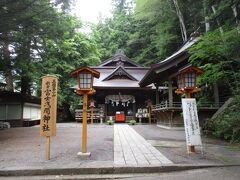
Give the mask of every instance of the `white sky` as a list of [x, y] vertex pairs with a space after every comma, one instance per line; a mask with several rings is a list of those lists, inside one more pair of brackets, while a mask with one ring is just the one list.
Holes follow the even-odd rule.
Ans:
[[98, 22], [98, 18], [100, 15], [100, 13], [102, 17], [110, 17], [111, 15], [111, 11], [112, 7], [111, 2], [112, 4], [112, 0], [76, 0], [76, 4], [73, 8], [72, 12], [77, 16], [81, 18], [82, 21], [87, 21], [95, 24]]

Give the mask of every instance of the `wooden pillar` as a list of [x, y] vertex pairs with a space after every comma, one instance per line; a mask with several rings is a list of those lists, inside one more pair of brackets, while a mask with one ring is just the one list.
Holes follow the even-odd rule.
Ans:
[[159, 86], [155, 84], [156, 90], [156, 104], [159, 104]]
[[185, 98], [191, 98], [191, 93], [189, 92], [185, 92]]
[[133, 114], [135, 120], [136, 117], [136, 102], [134, 102], [133, 105]]
[[172, 107], [173, 105], [173, 92], [172, 81], [170, 80], [168, 80], [168, 97], [169, 107]]
[[104, 107], [105, 120], [107, 119], [107, 111], [108, 111], [107, 107], [108, 105], [106, 101], [106, 96], [105, 99], [105, 109]]
[[151, 124], [151, 113], [152, 109], [151, 111], [151, 106], [148, 107], [149, 117], [149, 124]]
[[91, 110], [91, 124], [93, 124], [94, 112], [94, 107], [92, 105]]
[[88, 96], [87, 94], [83, 94], [83, 107], [82, 122], [82, 153], [86, 153], [87, 151], [87, 110]]
[[216, 107], [219, 107], [219, 91], [217, 83], [213, 83], [214, 93], [214, 102]]

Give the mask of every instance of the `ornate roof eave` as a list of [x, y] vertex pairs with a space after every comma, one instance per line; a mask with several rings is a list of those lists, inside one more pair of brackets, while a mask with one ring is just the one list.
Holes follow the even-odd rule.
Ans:
[[125, 73], [122, 75], [125, 75], [130, 79], [134, 81], [139, 81], [131, 75], [121, 66], [120, 66], [118, 67], [113, 71], [108, 75], [110, 76], [108, 76], [101, 81], [103, 81], [110, 80], [113, 76], [118, 75], [116, 73], [120, 70], [121, 70]]
[[162, 74], [161, 77], [164, 78], [166, 74], [166, 70], [167, 72], [170, 68], [174, 68], [174, 66], [177, 70], [179, 68], [178, 65], [179, 64], [188, 59], [189, 55], [187, 51], [187, 49], [188, 49], [200, 39], [198, 36], [197, 38], [193, 38], [191, 39], [177, 51], [170, 56], [164, 60], [152, 66], [150, 69], [142, 79], [139, 83], [140, 86], [143, 87], [148, 85], [152, 83], [158, 79], [159, 80], [157, 77], [158, 75], [160, 78], [159, 74]]

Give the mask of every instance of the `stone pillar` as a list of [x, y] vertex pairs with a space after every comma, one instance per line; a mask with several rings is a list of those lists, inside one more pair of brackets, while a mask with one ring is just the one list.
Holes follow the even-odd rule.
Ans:
[[173, 105], [173, 90], [172, 81], [170, 80], [168, 80], [168, 97], [169, 107], [172, 107]]

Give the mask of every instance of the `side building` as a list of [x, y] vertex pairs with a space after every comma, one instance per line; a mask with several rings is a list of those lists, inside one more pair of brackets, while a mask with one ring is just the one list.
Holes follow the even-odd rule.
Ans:
[[11, 127], [31, 126], [37, 124], [39, 124], [40, 120], [41, 112], [41, 101], [39, 97], [29, 96], [25, 96], [19, 93], [10, 92], [6, 91], [0, 91], [0, 121], [9, 123]]
[[[152, 110], [155, 118], [156, 118], [158, 126], [167, 127], [183, 127], [183, 118], [181, 114], [182, 113], [181, 100], [181, 95], [177, 95], [175, 92], [178, 86], [177, 81], [176, 74], [183, 69], [192, 65], [189, 62], [189, 56], [188, 49], [194, 45], [199, 39], [198, 37], [191, 37], [182, 47], [170, 56], [156, 64], [155, 63], [142, 79], [140, 82], [140, 87], [145, 87], [153, 83], [156, 85], [156, 89], [158, 89], [159, 95], [155, 105], [153, 105]], [[198, 107], [200, 123], [201, 127], [204, 124], [205, 120], [211, 117], [219, 108], [225, 101], [225, 99], [219, 99], [220, 92], [218, 91], [218, 87], [215, 83], [212, 94], [215, 100], [211, 102], [198, 102]], [[164, 91], [158, 88], [165, 85], [166, 89]], [[204, 86], [201, 87], [203, 91]]]

